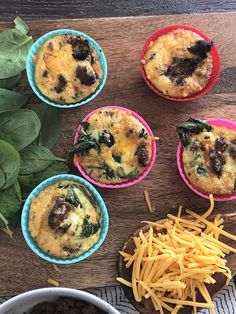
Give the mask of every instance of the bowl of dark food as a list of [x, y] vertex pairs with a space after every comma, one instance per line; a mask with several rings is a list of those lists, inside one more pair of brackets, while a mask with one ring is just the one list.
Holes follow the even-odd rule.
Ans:
[[55, 314], [64, 313], [68, 314], [77, 313], [86, 314], [90, 313], [97, 314], [120, 314], [117, 310], [106, 302], [99, 298], [87, 292], [68, 288], [43, 288], [41, 289], [33, 290], [19, 295], [7, 301], [0, 306], [0, 314], [40, 314], [44, 313], [51, 314], [49, 313]]

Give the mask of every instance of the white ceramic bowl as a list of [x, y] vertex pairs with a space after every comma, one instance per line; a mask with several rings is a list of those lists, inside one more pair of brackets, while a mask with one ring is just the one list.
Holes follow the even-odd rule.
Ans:
[[70, 297], [82, 300], [87, 302], [93, 304], [107, 313], [112, 314], [121, 314], [116, 309], [104, 301], [97, 297], [89, 293], [84, 291], [60, 287], [62, 288], [44, 288], [30, 291], [19, 295], [12, 298], [4, 303], [0, 307], [0, 314], [19, 314], [28, 313], [28, 311], [32, 309], [33, 306], [39, 303], [46, 301], [48, 302], [53, 301], [59, 297]]

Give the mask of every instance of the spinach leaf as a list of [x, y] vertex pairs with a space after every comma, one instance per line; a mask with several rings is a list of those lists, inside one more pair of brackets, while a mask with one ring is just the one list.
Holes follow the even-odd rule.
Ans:
[[109, 148], [113, 146], [115, 143], [115, 139], [113, 135], [107, 130], [103, 130], [103, 131], [99, 136], [99, 143], [102, 144], [102, 143], [109, 147]]
[[[22, 107], [27, 103], [28, 99], [28, 97], [14, 91], [10, 91], [2, 88], [0, 88], [0, 113], [9, 111], [21, 108]], [[1, 80], [0, 83], [1, 85]]]
[[72, 162], [73, 156], [75, 153], [78, 154], [84, 155], [92, 148], [96, 149], [96, 150], [100, 151], [100, 146], [97, 141], [97, 140], [91, 137], [87, 132], [82, 129], [78, 142], [72, 146], [72, 147], [67, 154], [67, 162], [68, 164]]
[[8, 143], [13, 146], [14, 146], [14, 144], [10, 138], [6, 135], [0, 131], [0, 140], [2, 140]]
[[76, 207], [80, 205], [82, 209], [82, 205], [79, 199], [79, 198], [76, 193], [76, 189], [77, 189], [79, 188], [75, 185], [69, 185], [67, 188], [67, 192], [68, 190], [66, 197], [65, 196], [65, 201], [72, 205]]
[[0, 140], [0, 168], [4, 174], [5, 178], [5, 182], [1, 189], [5, 189], [12, 185], [16, 180], [20, 169], [20, 157], [17, 151], [8, 143], [4, 141]]
[[69, 255], [75, 254], [79, 252], [80, 251], [80, 247], [82, 246], [76, 247], [72, 247], [64, 246], [63, 249], [65, 251], [68, 253], [69, 253]]
[[177, 127], [177, 129], [176, 129], [180, 139], [184, 147], [188, 146], [190, 143], [189, 135], [192, 133], [197, 134], [198, 134], [204, 131], [204, 130], [208, 131], [208, 132], [212, 130], [212, 128], [206, 121], [189, 118], [188, 120]]
[[18, 16], [14, 19], [15, 27], [15, 28], [21, 31], [22, 33], [27, 34], [29, 32], [29, 28], [27, 24]]
[[27, 109], [19, 109], [9, 112], [5, 112], [0, 114], [0, 129], [14, 144], [15, 149], [19, 151], [26, 147], [36, 139], [39, 133], [40, 127], [40, 121], [38, 117], [34, 111]]
[[[1, 68], [0, 75], [0, 79], [8, 78], [14, 76], [18, 74], [25, 69], [26, 60], [29, 50], [33, 43], [32, 37], [27, 35], [19, 29], [9, 29], [0, 33], [0, 70]], [[19, 28], [19, 23], [17, 23], [17, 24]]]
[[17, 177], [19, 183], [22, 195], [22, 199], [26, 199], [31, 192], [34, 188], [36, 186], [34, 178], [35, 177], [31, 174], [27, 175], [19, 175], [18, 178]]
[[36, 141], [37, 144], [48, 148], [48, 149], [52, 149], [57, 143], [60, 137], [61, 131], [61, 115], [59, 109], [55, 108], [56, 107], [49, 106], [43, 103], [40, 104], [35, 106], [34, 110], [38, 116], [41, 122], [41, 127], [39, 135]]
[[130, 179], [135, 178], [137, 177], [139, 173], [138, 174], [138, 169], [136, 168], [128, 173], [126, 175], [124, 169], [122, 167], [118, 167], [116, 170], [116, 176], [123, 179]]
[[96, 208], [97, 206], [97, 204], [92, 195], [83, 185], [79, 185], [79, 189], [83, 192], [85, 196], [90, 202], [93, 206], [94, 207]]
[[80, 233], [80, 237], [85, 238], [86, 238], [93, 235], [94, 234], [98, 231], [100, 227], [100, 223], [99, 222], [95, 223], [97, 224], [89, 223], [88, 218], [89, 220], [89, 216], [86, 216], [83, 221], [82, 230], [81, 235]]
[[0, 169], [0, 190], [1, 188], [5, 183], [5, 175], [2, 169]]
[[12, 89], [13, 88], [20, 82], [21, 78], [21, 72], [16, 75], [15, 76], [3, 79], [0, 79], [0, 88], [8, 89]]
[[197, 173], [201, 176], [208, 176], [208, 173], [206, 169], [199, 165], [197, 169]]
[[59, 161], [53, 161], [46, 169], [40, 172], [38, 172], [34, 174], [34, 179], [37, 185], [48, 178], [55, 175], [67, 173], [69, 169], [65, 162]]
[[34, 144], [31, 144], [20, 152], [21, 161], [20, 172], [21, 175], [32, 174], [45, 170], [53, 161], [64, 161], [64, 160], [60, 158], [55, 156], [51, 151], [46, 148], [42, 146], [38, 146]]
[[21, 195], [20, 187], [18, 182], [16, 181], [14, 184], [5, 189], [0, 191], [0, 198], [1, 202], [0, 209], [0, 227], [4, 227], [5, 225], [4, 219], [2, 219], [1, 215], [6, 219], [10, 226], [15, 227], [19, 219], [20, 215], [20, 211], [22, 206]]
[[1, 70], [0, 75], [0, 79], [7, 78], [14, 76], [25, 69], [25, 63], [28, 52], [33, 43], [33, 40], [31, 36], [30, 37], [26, 35], [17, 29], [10, 29], [0, 33], [0, 49], [1, 53], [0, 58], [0, 64]]

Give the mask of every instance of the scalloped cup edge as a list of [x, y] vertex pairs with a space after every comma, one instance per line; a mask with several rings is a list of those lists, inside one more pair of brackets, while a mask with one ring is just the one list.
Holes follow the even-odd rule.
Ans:
[[[204, 198], [209, 200], [209, 195], [197, 189], [191, 184], [186, 175], [184, 169], [182, 157], [183, 150], [183, 146], [181, 142], [179, 142], [177, 149], [177, 166], [181, 177], [187, 186], [196, 194]], [[232, 121], [224, 119], [220, 119], [210, 118], [209, 119], [205, 119], [212, 125], [219, 126], [223, 126], [232, 130], [236, 131], [236, 124]], [[214, 200], [217, 201], [228, 201], [236, 199], [236, 192], [231, 193], [233, 194], [225, 195], [214, 195]]]
[[[60, 108], [72, 108], [84, 105], [89, 102], [93, 100], [99, 94], [103, 88], [106, 82], [108, 69], [107, 68], [107, 63], [105, 55], [102, 49], [98, 43], [92, 38], [88, 35], [84, 33], [77, 30], [69, 29], [57, 29], [59, 30], [54, 30], [47, 33], [42, 36], [36, 40], [30, 49], [26, 61], [26, 68], [27, 78], [30, 85], [36, 96], [49, 105]], [[48, 98], [42, 94], [37, 85], [35, 81], [35, 67], [33, 59], [38, 52], [42, 45], [45, 41], [58, 35], [62, 35], [63, 34], [69, 34], [80, 35], [87, 39], [92, 46], [96, 51], [99, 57], [99, 58], [103, 73], [102, 74], [102, 78], [96, 90], [89, 96], [85, 99], [79, 102], [67, 104], [61, 104], [53, 101]]]
[[[102, 198], [98, 192], [91, 184], [81, 177], [69, 174], [61, 174], [49, 178], [40, 183], [37, 187], [35, 187], [28, 197], [23, 207], [21, 218], [21, 226], [23, 235], [26, 242], [32, 251], [37, 255], [43, 259], [49, 262], [59, 264], [70, 264], [79, 262], [89, 257], [101, 246], [105, 239], [108, 231], [109, 225], [109, 218], [107, 209], [105, 204]], [[102, 221], [101, 232], [98, 241], [87, 251], [83, 253], [77, 257], [68, 258], [64, 259], [55, 257], [47, 254], [42, 250], [38, 247], [37, 243], [33, 238], [30, 233], [29, 229], [29, 215], [30, 207], [32, 199], [36, 198], [45, 188], [61, 180], [69, 180], [81, 183], [91, 192], [97, 204], [100, 209]]]
[[[82, 175], [89, 181], [95, 185], [96, 185], [103, 188], [125, 188], [136, 184], [143, 180], [148, 174], [151, 170], [155, 162], [156, 158], [157, 149], [156, 148], [156, 143], [154, 139], [152, 142], [152, 156], [149, 164], [142, 174], [140, 174], [137, 178], [125, 181], [125, 182], [113, 184], [106, 184], [96, 181], [89, 176], [82, 167], [78, 161], [76, 164], [76, 166]], [[129, 112], [141, 123], [142, 123], [147, 130], [149, 134], [153, 137], [154, 137], [154, 135], [151, 129], [145, 120], [135, 112], [127, 108], [119, 106], [105, 106], [96, 109], [89, 113], [82, 121], [83, 122], [87, 121], [91, 115], [95, 112], [105, 108], [115, 108], [123, 110]], [[74, 145], [77, 141], [81, 127], [80, 125], [77, 129], [74, 140]]]
[[[216, 46], [214, 44], [211, 50], [213, 63], [213, 67], [211, 76], [206, 86], [202, 90], [198, 92], [193, 95], [187, 97], [181, 98], [172, 97], [164, 94], [155, 87], [147, 78], [144, 68], [143, 64], [140, 62], [140, 70], [142, 76], [145, 82], [149, 88], [159, 96], [172, 101], [180, 102], [184, 102], [196, 100], [202, 97], [208, 93], [212, 89], [216, 83], [219, 77], [220, 73], [220, 57]], [[197, 29], [193, 27], [185, 25], [171, 25], [160, 29], [149, 36], [142, 49], [140, 56], [140, 61], [144, 58], [144, 56], [147, 50], [148, 46], [151, 41], [155, 40], [162, 35], [179, 28], [190, 30], [196, 33], [206, 40], [210, 40], [210, 38], [206, 35]]]

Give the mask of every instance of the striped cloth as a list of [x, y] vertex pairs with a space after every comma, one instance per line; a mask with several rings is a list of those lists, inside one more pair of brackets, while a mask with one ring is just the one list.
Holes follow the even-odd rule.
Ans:
[[[87, 289], [85, 290], [99, 297], [109, 303], [113, 306], [122, 314], [139, 314], [129, 302], [125, 296], [121, 287], [119, 286], [116, 287], [99, 288], [93, 289]], [[232, 280], [229, 286], [223, 288], [217, 295], [214, 300], [215, 307], [216, 311], [216, 314], [236, 314], [236, 289], [234, 281]], [[209, 310], [202, 309], [198, 314], [210, 314]], [[0, 298], [0, 304], [9, 299], [11, 297]]]

